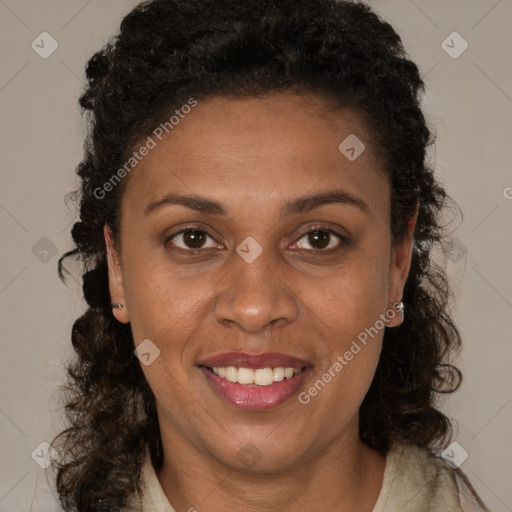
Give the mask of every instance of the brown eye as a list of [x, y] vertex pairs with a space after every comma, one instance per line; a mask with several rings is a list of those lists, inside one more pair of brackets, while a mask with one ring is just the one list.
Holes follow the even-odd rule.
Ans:
[[308, 241], [312, 246], [316, 246], [315, 248], [319, 249], [323, 249], [327, 247], [329, 243], [331, 236], [327, 231], [323, 230], [316, 231], [312, 231], [308, 233]]
[[172, 241], [172, 244], [182, 249], [198, 250], [199, 249], [216, 247], [215, 242], [208, 247], [203, 246], [209, 237], [213, 241], [206, 231], [195, 228], [187, 228], [169, 237], [166, 242]]
[[[304, 234], [296, 243], [300, 249], [318, 250], [321, 251], [327, 249], [339, 248], [347, 242], [346, 238], [330, 229], [324, 228], [315, 228]], [[337, 244], [335, 238], [339, 239]], [[309, 244], [310, 248], [305, 245]], [[303, 240], [307, 240], [304, 243]]]

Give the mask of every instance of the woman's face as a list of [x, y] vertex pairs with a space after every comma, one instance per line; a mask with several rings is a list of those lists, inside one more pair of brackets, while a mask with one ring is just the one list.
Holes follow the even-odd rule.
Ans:
[[[390, 187], [374, 155], [360, 119], [350, 111], [329, 112], [316, 97], [276, 94], [263, 98], [236, 99], [216, 98], [199, 102], [161, 141], [153, 135], [156, 144], [131, 172], [122, 200], [119, 255], [114, 251], [108, 229], [104, 231], [109, 248], [109, 276], [112, 301], [124, 303], [124, 310], [113, 310], [119, 321], [130, 322], [136, 346], [144, 342], [139, 353], [143, 370], [156, 398], [158, 415], [166, 456], [185, 453], [190, 459], [247, 471], [280, 470], [305, 463], [333, 443], [357, 440], [358, 410], [372, 380], [380, 354], [384, 319], [389, 327], [400, 324], [399, 314], [393, 315], [392, 304], [400, 300], [410, 264], [411, 236], [393, 248], [390, 236]], [[208, 366], [247, 368], [243, 370], [218, 370], [218, 376]], [[332, 194], [329, 202], [307, 199], [326, 193]], [[248, 382], [257, 375], [256, 385], [230, 382], [228, 378]], [[291, 377], [290, 370], [281, 370], [289, 366], [303, 370]], [[197, 200], [178, 200], [181, 195]]]

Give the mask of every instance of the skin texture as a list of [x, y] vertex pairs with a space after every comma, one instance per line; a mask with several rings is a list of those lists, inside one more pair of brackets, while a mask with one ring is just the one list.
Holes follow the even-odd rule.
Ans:
[[[370, 327], [401, 298], [411, 260], [413, 221], [403, 242], [392, 247], [390, 229], [390, 186], [374, 154], [360, 118], [348, 110], [331, 111], [316, 97], [273, 94], [266, 97], [238, 99], [216, 98], [203, 101], [132, 170], [121, 203], [120, 244], [116, 250], [107, 226], [104, 231], [108, 252], [111, 301], [124, 304], [124, 309], [112, 311], [120, 322], [130, 322], [136, 346], [148, 338], [161, 350], [160, 356], [143, 370], [156, 398], [165, 461], [158, 475], [164, 492], [176, 510], [236, 510], [237, 506], [250, 511], [348, 510], [371, 511], [381, 489], [385, 457], [360, 442], [358, 434], [358, 409], [372, 381], [380, 354], [383, 329], [305, 406], [294, 397], [272, 410], [253, 412], [236, 409], [215, 393], [196, 365], [199, 360], [224, 351], [281, 352], [307, 360], [314, 367], [300, 391], [306, 390], [342, 356], [361, 332]], [[334, 203], [280, 219], [281, 208], [289, 199], [338, 188], [366, 202], [366, 210], [347, 204]], [[207, 197], [222, 203], [228, 215], [220, 216], [194, 211], [182, 205], [169, 205], [145, 217], [145, 207], [169, 192]], [[208, 231], [201, 253], [194, 255], [181, 234], [166, 243], [167, 238], [189, 225]], [[319, 224], [349, 238], [346, 244], [333, 235], [316, 251], [306, 233]], [[365, 143], [366, 150], [353, 162], [346, 158], [337, 147], [351, 133]], [[256, 260], [248, 264], [235, 250], [248, 235], [254, 238], [264, 250]], [[249, 467], [236, 453], [249, 442], [257, 448], [256, 462]], [[390, 328], [402, 321], [398, 313], [387, 323]]]

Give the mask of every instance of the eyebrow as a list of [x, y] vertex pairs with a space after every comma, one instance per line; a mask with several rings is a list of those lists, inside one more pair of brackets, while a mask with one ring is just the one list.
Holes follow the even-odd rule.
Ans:
[[[369, 210], [368, 206], [363, 200], [348, 193], [342, 190], [327, 190], [311, 195], [304, 195], [289, 201], [281, 208], [281, 220], [290, 215], [304, 213], [325, 205], [334, 203], [354, 206], [365, 212]], [[144, 211], [144, 215], [146, 216], [156, 212], [169, 205], [181, 205], [190, 209], [207, 214], [215, 215], [224, 217], [228, 215], [227, 210], [217, 201], [204, 197], [192, 195], [181, 195], [173, 193], [169, 193], [163, 197], [149, 204]]]

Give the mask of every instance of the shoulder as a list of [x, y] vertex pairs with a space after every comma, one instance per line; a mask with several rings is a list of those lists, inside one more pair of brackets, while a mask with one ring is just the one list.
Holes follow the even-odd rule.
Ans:
[[[486, 508], [466, 508], [471, 504], [480, 506], [478, 500], [473, 497], [473, 502], [469, 500], [474, 491], [460, 478], [459, 473], [450, 466], [445, 461], [428, 450], [412, 444], [395, 442], [391, 446], [386, 458], [386, 465], [381, 492], [373, 512], [434, 512], [485, 512]], [[465, 495], [467, 500], [463, 501]]]
[[467, 477], [460, 469], [455, 472], [458, 490], [462, 508], [464, 512], [490, 512], [488, 508], [486, 507], [469, 481]]

